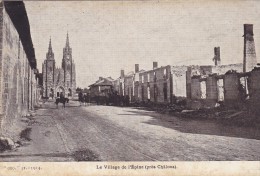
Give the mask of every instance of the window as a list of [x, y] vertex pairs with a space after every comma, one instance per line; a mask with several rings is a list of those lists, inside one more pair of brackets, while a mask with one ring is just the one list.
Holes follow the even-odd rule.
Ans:
[[154, 82], [156, 82], [156, 72], [154, 72]]
[[144, 75], [142, 75], [142, 83], [144, 83]]
[[149, 101], [150, 99], [150, 87], [147, 87], [147, 97]]
[[8, 83], [5, 83], [5, 89], [8, 89]]
[[164, 101], [167, 101], [167, 83], [164, 83], [163, 91], [164, 95]]
[[141, 87], [141, 91], [142, 97], [141, 96], [142, 100], [143, 102], [144, 100], [144, 86]]
[[167, 79], [167, 71], [168, 70], [164, 69], [164, 77], [163, 75], [164, 79]]
[[133, 80], [133, 97], [135, 94], [135, 83], [134, 85], [135, 82]]
[[148, 72], [147, 77], [149, 83], [150, 81], [150, 74]]

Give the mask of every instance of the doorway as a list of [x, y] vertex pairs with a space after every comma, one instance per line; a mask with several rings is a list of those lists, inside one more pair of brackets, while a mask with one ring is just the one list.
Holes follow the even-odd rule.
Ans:
[[60, 97], [61, 93], [64, 95], [65, 95], [65, 89], [64, 88], [60, 86], [61, 87], [58, 87], [56, 91], [57, 93], [57, 97]]

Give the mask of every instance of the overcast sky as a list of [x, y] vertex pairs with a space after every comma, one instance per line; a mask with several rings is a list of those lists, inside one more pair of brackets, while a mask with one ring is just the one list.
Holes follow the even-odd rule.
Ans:
[[152, 61], [158, 61], [159, 66], [169, 65], [213, 64], [213, 50], [215, 46], [220, 46], [222, 64], [238, 63], [242, 63], [243, 57], [243, 23], [254, 23], [256, 50], [257, 57], [260, 52], [260, 3], [256, 1], [240, 1], [236, 0], [227, 2], [207, 1], [165, 2], [152, 1], [146, 2], [138, 2], [134, 1], [120, 2], [116, 1], [104, 2], [100, 1], [92, 2], [75, 1], [71, 2], [65, 1], [48, 2], [26, 1], [25, 4], [29, 19], [32, 38], [35, 49], [38, 68], [42, 71], [42, 63], [46, 56], [50, 35], [52, 39], [52, 45], [55, 56], [56, 64], [61, 68], [62, 52], [65, 45], [67, 31], [69, 32], [70, 44], [72, 48], [72, 56], [76, 64], [76, 68], [77, 86], [86, 87], [98, 79], [99, 76], [117, 78], [120, 74], [120, 70], [124, 69], [126, 73], [134, 70], [134, 63], [140, 63], [140, 69], [148, 70], [152, 68]]

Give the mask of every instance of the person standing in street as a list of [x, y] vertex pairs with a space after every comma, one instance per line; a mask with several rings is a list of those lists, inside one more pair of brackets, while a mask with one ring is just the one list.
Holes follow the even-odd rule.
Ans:
[[80, 105], [80, 107], [83, 101], [83, 95], [82, 91], [80, 91], [78, 97], [79, 97], [79, 101]]

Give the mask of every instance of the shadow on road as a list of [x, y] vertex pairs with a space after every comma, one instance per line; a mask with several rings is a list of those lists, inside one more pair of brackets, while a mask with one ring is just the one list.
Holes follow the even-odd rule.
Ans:
[[27, 154], [2, 154], [1, 153], [0, 158], [10, 158], [27, 157], [40, 157], [57, 158], [55, 157], [64, 158], [72, 158], [76, 161], [100, 161], [99, 156], [90, 150], [86, 149], [81, 150], [70, 153], [45, 153]]
[[164, 114], [160, 114], [153, 111], [143, 111], [133, 109], [128, 111], [126, 111], [130, 113], [120, 114], [117, 115], [123, 115], [148, 116], [153, 117], [152, 119], [146, 122], [142, 122], [147, 124], [160, 126], [176, 130], [184, 133], [201, 134], [210, 135], [223, 136], [240, 138], [255, 139], [260, 140], [260, 130], [255, 128], [243, 127], [229, 126], [222, 124], [215, 120], [205, 119], [187, 119], [168, 115]]

